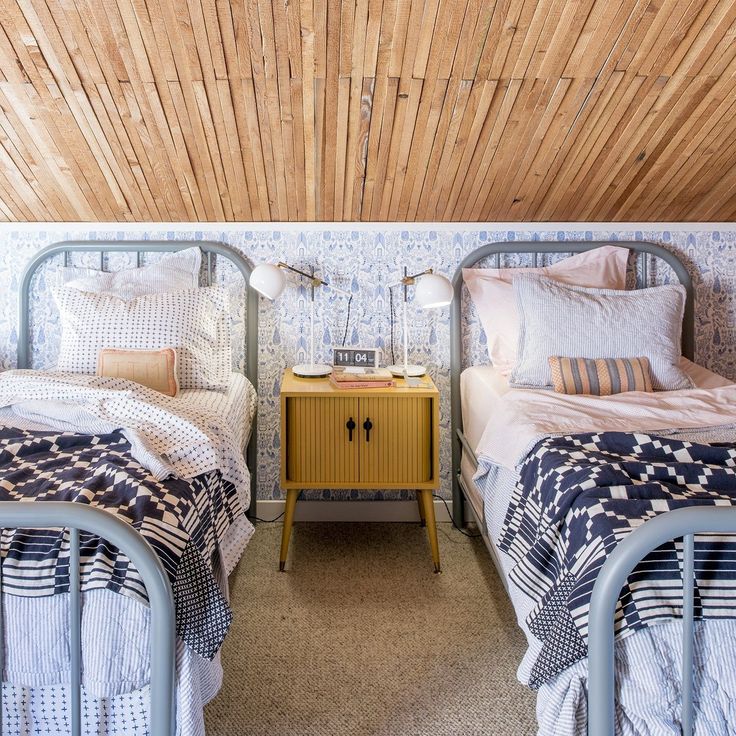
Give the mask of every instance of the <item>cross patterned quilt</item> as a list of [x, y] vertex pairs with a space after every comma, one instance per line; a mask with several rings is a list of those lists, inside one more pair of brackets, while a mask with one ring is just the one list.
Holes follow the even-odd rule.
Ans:
[[[154, 547], [170, 578], [176, 605], [177, 634], [198, 654], [209, 659], [216, 655], [233, 617], [212, 572], [219, 569], [219, 544], [234, 521], [245, 514], [234, 484], [224, 478], [220, 470], [212, 470], [187, 480], [174, 477], [159, 481], [130, 455], [131, 445], [121, 430], [98, 435], [29, 431], [6, 427], [0, 428], [0, 501], [72, 501], [102, 508], [131, 524]], [[58, 530], [8, 530], [2, 534], [4, 593], [25, 596], [46, 596], [68, 591], [69, 533]], [[138, 573], [118, 550], [93, 535], [81, 533], [82, 590], [104, 588], [145, 601], [145, 591]]]
[[[620, 539], [648, 519], [665, 511], [692, 505], [733, 505], [736, 501], [736, 443], [701, 444], [641, 433], [605, 432], [549, 437], [537, 443], [520, 468], [520, 479], [512, 496], [498, 544], [515, 561], [508, 577], [536, 603], [525, 620], [531, 632], [542, 642], [528, 682], [535, 689], [587, 655], [587, 616], [593, 584], [606, 556]], [[618, 638], [650, 624], [682, 615], [681, 541], [674, 541], [654, 551], [635, 570], [624, 589], [615, 624]], [[695, 615], [699, 618], [734, 618], [736, 613], [736, 543], [727, 537], [712, 535], [695, 537]]]

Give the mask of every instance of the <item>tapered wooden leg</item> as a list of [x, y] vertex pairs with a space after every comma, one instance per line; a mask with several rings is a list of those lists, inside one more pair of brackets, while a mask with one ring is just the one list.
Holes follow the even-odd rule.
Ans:
[[419, 492], [423, 502], [425, 519], [435, 571], [437, 573], [441, 572], [439, 549], [433, 501], [432, 490], [423, 490]]
[[284, 571], [286, 562], [293, 523], [296, 504], [300, 491], [299, 489], [288, 489], [285, 509], [280, 552], [279, 570]]
[[417, 504], [418, 504], [421, 526], [424, 527], [426, 526], [426, 520], [424, 508], [424, 502], [422, 496], [421, 491], [417, 491], [416, 496]]

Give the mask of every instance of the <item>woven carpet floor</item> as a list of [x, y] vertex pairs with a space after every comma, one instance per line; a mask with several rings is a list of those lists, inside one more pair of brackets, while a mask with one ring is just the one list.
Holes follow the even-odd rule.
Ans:
[[424, 528], [409, 524], [350, 524], [304, 523], [295, 525], [286, 573], [277, 572], [281, 526], [261, 524], [231, 580], [234, 625], [223, 647], [224, 687], [206, 710], [207, 736], [470, 736], [479, 735], [528, 736], [535, 733], [534, 695], [516, 681], [515, 670], [524, 650], [524, 640], [515, 623], [511, 607], [482, 540], [465, 538], [448, 524], [438, 525], [443, 574], [434, 575]]

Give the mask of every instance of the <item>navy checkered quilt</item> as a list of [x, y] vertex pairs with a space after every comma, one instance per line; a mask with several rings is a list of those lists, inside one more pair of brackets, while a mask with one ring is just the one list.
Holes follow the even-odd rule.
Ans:
[[[733, 505], [736, 501], [736, 444], [697, 444], [641, 433], [604, 432], [547, 438], [538, 443], [522, 464], [519, 481], [512, 496], [498, 545], [515, 561], [509, 577], [536, 603], [526, 621], [530, 630], [543, 644], [531, 672], [530, 685], [537, 688], [587, 654], [587, 618], [592, 587], [606, 556], [624, 536], [650, 518], [668, 510], [695, 505]], [[652, 552], [633, 572], [623, 590], [616, 622], [616, 634], [620, 637], [650, 624], [682, 615], [681, 540], [676, 540]], [[699, 618], [733, 618], [736, 614], [736, 538], [713, 535], [695, 537], [695, 615]]]
[[[133, 526], [149, 542], [160, 557], [172, 585], [176, 607], [177, 633], [197, 654], [211, 659], [217, 652], [230, 625], [232, 614], [214, 576], [219, 567], [219, 543], [236, 517], [244, 513], [234, 487], [215, 470], [190, 480], [172, 478], [159, 482], [129, 455], [130, 445], [120, 431], [99, 435], [23, 431], [7, 427], [0, 429], [0, 501], [70, 501], [87, 504], [110, 511]], [[22, 596], [44, 596], [68, 592], [69, 534], [60, 530], [6, 530], [2, 536], [4, 593]], [[80, 533], [82, 591], [103, 588], [145, 601], [146, 595], [140, 577], [126, 557], [115, 548], [89, 533]]]

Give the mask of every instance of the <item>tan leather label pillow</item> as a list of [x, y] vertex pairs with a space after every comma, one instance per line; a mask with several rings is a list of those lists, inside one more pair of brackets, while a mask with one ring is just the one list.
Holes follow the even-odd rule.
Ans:
[[172, 397], [178, 395], [179, 387], [177, 375], [177, 354], [174, 348], [166, 348], [154, 350], [105, 348], [98, 354], [97, 374], [101, 376], [121, 378], [133, 381]]

